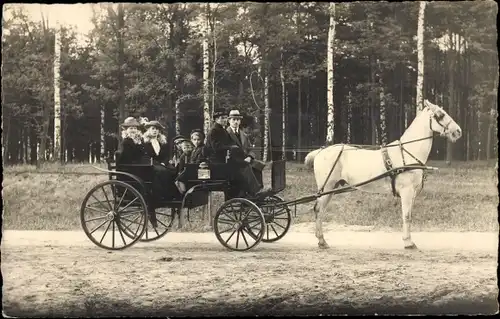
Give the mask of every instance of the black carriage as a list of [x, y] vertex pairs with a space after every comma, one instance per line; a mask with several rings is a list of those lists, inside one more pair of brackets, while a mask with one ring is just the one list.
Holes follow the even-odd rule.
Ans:
[[285, 189], [286, 182], [285, 171], [286, 161], [280, 160], [271, 162], [271, 181], [272, 191], [264, 198], [232, 198], [228, 196], [232, 187], [230, 175], [234, 170], [230, 163], [216, 164], [187, 164], [183, 179], [187, 190], [181, 198], [160, 202], [155, 205], [156, 212], [153, 216], [148, 213], [152, 200], [152, 182], [154, 173], [152, 164], [121, 164], [113, 160], [108, 160], [108, 168], [104, 171], [109, 175], [109, 179], [93, 187], [85, 197], [82, 204], [80, 217], [83, 230], [93, 243], [104, 249], [118, 250], [130, 247], [139, 241], [146, 242], [156, 240], [166, 235], [171, 229], [175, 216], [179, 210], [186, 208], [190, 210], [207, 204], [210, 192], [221, 192], [225, 194], [224, 203], [218, 208], [213, 221], [213, 229], [217, 238], [222, 245], [231, 250], [244, 251], [255, 247], [261, 242], [273, 242], [283, 238], [289, 229], [291, 222], [291, 213], [289, 207], [278, 194]]

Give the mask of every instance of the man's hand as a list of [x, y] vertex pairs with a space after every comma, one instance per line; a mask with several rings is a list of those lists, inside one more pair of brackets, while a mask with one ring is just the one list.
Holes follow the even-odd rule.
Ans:
[[245, 162], [250, 163], [252, 160], [253, 159], [249, 156], [247, 156], [244, 160]]

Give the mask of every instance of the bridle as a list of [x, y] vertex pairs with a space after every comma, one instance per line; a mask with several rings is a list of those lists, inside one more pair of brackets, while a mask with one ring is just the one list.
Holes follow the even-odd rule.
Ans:
[[433, 113], [429, 118], [429, 126], [432, 132], [434, 133], [434, 131], [432, 128], [432, 118], [434, 118], [437, 124], [443, 128], [443, 132], [439, 134], [441, 134], [441, 136], [446, 134], [450, 125], [453, 121], [451, 118], [448, 122], [449, 123], [443, 124], [442, 125], [441, 121], [445, 116], [446, 115], [442, 113], [438, 115], [433, 112], [431, 113]]

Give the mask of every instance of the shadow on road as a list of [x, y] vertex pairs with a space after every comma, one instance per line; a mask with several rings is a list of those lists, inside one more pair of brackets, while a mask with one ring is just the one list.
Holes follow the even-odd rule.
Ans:
[[423, 314], [427, 315], [460, 314], [468, 315], [475, 314], [493, 314], [498, 312], [497, 296], [490, 296], [486, 299], [480, 300], [455, 300], [437, 305], [428, 304], [423, 302], [403, 303], [390, 297], [362, 306], [350, 304], [348, 300], [338, 301], [319, 300], [305, 304], [299, 304], [286, 301], [294, 299], [294, 296], [288, 296], [272, 297], [252, 303], [238, 303], [228, 304], [221, 300], [209, 303], [203, 308], [198, 301], [197, 307], [189, 308], [189, 300], [174, 304], [167, 301], [156, 301], [149, 307], [135, 308], [128, 301], [111, 300], [102, 295], [101, 297], [87, 298], [79, 305], [64, 303], [50, 305], [48, 309], [22, 309], [18, 303], [4, 304], [4, 315], [19, 317], [133, 317], [137, 317], [213, 316], [243, 316], [268, 315], [283, 316], [287, 315], [294, 316], [340, 315], [345, 314], [349, 315], [396, 314]]

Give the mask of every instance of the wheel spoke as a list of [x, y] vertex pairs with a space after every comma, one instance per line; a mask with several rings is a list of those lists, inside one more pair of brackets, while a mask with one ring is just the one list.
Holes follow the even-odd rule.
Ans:
[[284, 220], [288, 220], [288, 218], [282, 217], [273, 217], [273, 219]]
[[85, 220], [86, 223], [89, 222], [97, 220], [99, 220], [107, 218], [107, 216], [100, 216], [102, 217], [97, 217], [89, 219], [90, 220]]
[[161, 224], [166, 228], [169, 228], [169, 226], [165, 224], [161, 221], [157, 219], [157, 222]]
[[221, 233], [219, 234], [225, 233], [234, 229], [234, 227], [230, 227], [224, 230], [218, 232]]
[[142, 209], [140, 210], [132, 211], [122, 212], [124, 213], [119, 213], [119, 216], [127, 216], [138, 213], [142, 213], [144, 210]]
[[101, 245], [102, 243], [102, 242], [111, 225], [111, 220], [107, 227], [104, 233], [103, 232], [103, 236], [102, 236], [100, 241], [99, 242]]
[[241, 233], [242, 237], [247, 247], [251, 246], [249, 245], [247, 240], [244, 234], [243, 230], [242, 228]]
[[114, 208], [117, 210], [119, 208], [124, 198], [126, 193], [128, 190], [126, 187], [125, 190], [122, 195], [119, 202], [118, 201], [117, 207]]
[[245, 217], [246, 219], [253, 210], [251, 206], [246, 212], [245, 216], [240, 220], [245, 220]]
[[284, 229], [285, 229], [287, 228], [278, 223], [274, 222], [270, 225], [274, 224]]
[[[134, 233], [134, 238], [136, 238], [139, 230], [140, 228], [139, 226]], [[142, 216], [143, 218], [142, 214], [141, 217], [140, 221], [142, 221]], [[141, 225], [140, 222], [139, 225]]]
[[[261, 223], [261, 219], [259, 218], [252, 221], [248, 222], [247, 221], [247, 226], [251, 228], [252, 228], [257, 225]], [[256, 223], [251, 226], [249, 225], [251, 224], [254, 223]]]
[[127, 208], [134, 202], [139, 198], [137, 197], [135, 197], [134, 200], [133, 200], [130, 202], [124, 207], [123, 208], [120, 212], [121, 212], [125, 210]]
[[106, 225], [107, 220], [106, 220], [98, 226], [96, 227], [91, 231], [88, 233], [93, 234], [97, 229], [101, 228], [105, 223]]
[[128, 222], [130, 223], [126, 226], [129, 226], [133, 224], [137, 224], [140, 225], [141, 223], [135, 221], [140, 217], [141, 217], [140, 215], [138, 216], [133, 220], [132, 221], [126, 218], [122, 217], [119, 218], [122, 219]]
[[135, 233], [128, 227], [130, 224], [129, 225], [125, 225], [119, 221], [122, 226], [127, 229], [128, 232], [129, 230], [130, 234]]
[[113, 224], [112, 229], [112, 248], [116, 247], [115, 246], [115, 220], [112, 220], [112, 226]]
[[274, 227], [271, 223], [269, 226], [271, 226], [271, 227], [274, 232], [276, 236], [276, 237], [280, 237], [279, 236]]
[[225, 242], [227, 244], [237, 230], [237, 229], [234, 231], [233, 232]]
[[104, 211], [108, 211], [108, 209], [104, 206], [100, 200], [95, 197], [93, 193], [91, 195], [95, 200], [96, 198], [96, 200], [101, 206], [104, 210]]
[[240, 228], [237, 229], [236, 244], [236, 249], [238, 249], [239, 239], [240, 232]]
[[121, 229], [118, 224], [119, 223], [119, 219], [116, 223], [117, 223], [118, 232], [119, 232], [121, 238], [124, 245], [125, 247], [126, 243], [126, 242]]
[[85, 207], [87, 208], [101, 213], [105, 213], [105, 214], [109, 212], [107, 211], [100, 210], [94, 207], [88, 206]]
[[224, 224], [234, 224], [235, 222], [236, 221], [231, 221], [219, 218], [218, 221], [219, 223]]
[[102, 186], [101, 189], [105, 197], [109, 207], [109, 210], [112, 211], [113, 209], [113, 207], [112, 207], [106, 192], [104, 188], [104, 186]]
[[249, 231], [248, 227], [244, 227], [243, 231], [244, 229], [250, 237], [255, 241], [256, 241], [258, 237], [250, 230]]

